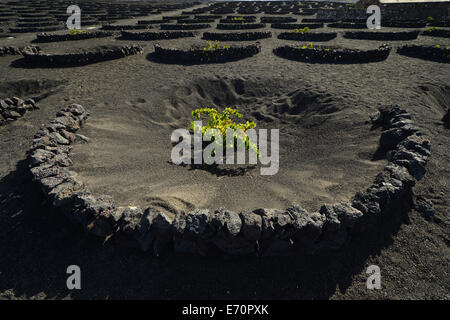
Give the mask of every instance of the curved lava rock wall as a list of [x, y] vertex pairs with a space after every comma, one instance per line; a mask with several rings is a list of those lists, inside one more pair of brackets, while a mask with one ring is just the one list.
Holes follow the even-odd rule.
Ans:
[[136, 45], [130, 45], [132, 46], [127, 46], [104, 48], [100, 50], [76, 53], [53, 54], [49, 54], [41, 52], [33, 52], [29, 50], [24, 50], [22, 53], [26, 63], [30, 65], [36, 66], [59, 67], [67, 67], [84, 65], [104, 61], [122, 58], [131, 55], [143, 53], [143, 47]]
[[368, 40], [394, 41], [403, 40], [412, 40], [417, 39], [418, 35], [419, 35], [419, 31], [415, 31], [393, 32], [374, 32], [363, 31], [359, 32], [345, 32], [343, 36], [345, 38], [351, 39]]
[[192, 32], [175, 31], [171, 32], [134, 32], [122, 31], [121, 34], [121, 38], [124, 40], [154, 40], [173, 39], [187, 37], [194, 37], [196, 33]]
[[378, 48], [371, 50], [362, 50], [342, 48], [334, 48], [332, 47], [328, 48], [324, 46], [320, 46], [313, 48], [305, 48], [289, 46], [284, 46], [274, 49], [274, 53], [279, 56], [289, 59], [306, 62], [319, 63], [362, 63], [375, 62], [384, 60], [388, 57], [391, 50], [391, 47], [387, 45], [383, 45]]
[[155, 56], [161, 60], [182, 63], [205, 63], [224, 62], [231, 61], [253, 56], [261, 51], [261, 47], [259, 43], [243, 46], [232, 46], [228, 48], [221, 48], [214, 50], [204, 50], [201, 48], [196, 48], [189, 50], [184, 50], [168, 48], [162, 48], [159, 44], [155, 44]]
[[204, 33], [203, 34], [203, 39], [208, 40], [231, 41], [247, 41], [263, 39], [272, 37], [272, 33], [270, 32], [248, 32], [226, 33], [220, 33], [206, 32]]
[[410, 45], [406, 45], [397, 49], [397, 53], [407, 56], [424, 59], [439, 62], [450, 63], [450, 47], [441, 46], [443, 47], [432, 46]]
[[310, 29], [314, 29], [321, 28], [324, 26], [323, 23], [313, 23], [303, 24], [285, 23], [273, 23], [275, 24], [271, 24], [271, 28], [278, 29], [301, 29], [307, 27]]
[[112, 36], [116, 34], [114, 32], [102, 31], [91, 31], [93, 32], [89, 32], [74, 34], [49, 34], [47, 33], [37, 34], [36, 38], [36, 42], [56, 42], [63, 41], [80, 40], [96, 38], [102, 38]]
[[422, 35], [429, 36], [439, 37], [450, 38], [450, 30], [440, 29], [432, 29], [430, 30], [426, 30], [422, 32]]
[[333, 32], [327, 33], [303, 33], [287, 32], [283, 32], [285, 33], [280, 33], [278, 36], [279, 39], [289, 40], [306, 41], [328, 41], [333, 39], [337, 37], [337, 33]]
[[217, 25], [217, 29], [230, 30], [249, 29], [255, 29], [264, 28], [266, 24], [262, 23], [255, 23], [239, 24], [235, 23], [225, 24], [220, 23], [218, 24]]
[[172, 217], [152, 206], [144, 210], [138, 207], [117, 207], [110, 196], [94, 196], [69, 168], [72, 163], [70, 157], [71, 143], [87, 143], [89, 139], [76, 133], [90, 115], [81, 105], [72, 104], [59, 111], [53, 121], [42, 127], [34, 137], [28, 159], [32, 177], [49, 201], [72, 221], [80, 225], [89, 233], [104, 239], [108, 237], [123, 245], [138, 247], [157, 255], [167, 249], [204, 255], [215, 249], [231, 255], [282, 255], [340, 248], [351, 235], [374, 227], [380, 219], [388, 219], [411, 201], [412, 189], [416, 180], [421, 180], [426, 171], [425, 166], [431, 155], [429, 142], [412, 122], [410, 114], [396, 106], [384, 107], [371, 117], [374, 124], [384, 126], [379, 145], [386, 151], [388, 164], [376, 177], [372, 185], [365, 190], [357, 192], [349, 201], [322, 205], [318, 212], [309, 212], [295, 204], [284, 210], [262, 208], [251, 211], [236, 212], [221, 208], [212, 212], [205, 209], [197, 209], [187, 212], [179, 211]]
[[209, 28], [212, 26], [209, 24], [163, 24], [159, 26], [161, 30], [189, 30], [202, 29]]

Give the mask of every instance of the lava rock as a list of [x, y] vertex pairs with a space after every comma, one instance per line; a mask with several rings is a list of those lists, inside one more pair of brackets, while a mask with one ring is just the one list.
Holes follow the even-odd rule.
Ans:
[[78, 222], [84, 226], [88, 226], [86, 225], [95, 218], [100, 215], [107, 215], [114, 210], [115, 206], [111, 197], [105, 196], [96, 197], [91, 194], [84, 189], [81, 189], [73, 194], [73, 207], [77, 209], [73, 213], [73, 218]]
[[217, 248], [226, 253], [234, 255], [242, 255], [254, 253], [256, 249], [256, 242], [249, 239], [240, 234], [242, 226], [242, 221], [239, 214], [222, 208], [220, 208], [212, 215], [210, 223], [210, 229], [214, 230], [212, 241]]
[[333, 205], [323, 205], [320, 209], [320, 213], [325, 216], [325, 222], [323, 228], [323, 235], [319, 246], [338, 249], [343, 245], [347, 238], [348, 230], [350, 228], [354, 225], [363, 214], [362, 212], [352, 206], [348, 203], [340, 203]]
[[194, 37], [195, 33], [191, 31], [181, 31], [159, 32], [137, 32], [121, 31], [122, 39], [127, 40], [153, 40], [172, 39], [188, 37]]
[[166, 214], [159, 211], [155, 207], [150, 207], [145, 210], [142, 218], [139, 223], [138, 228], [139, 232], [144, 235], [139, 240], [142, 250], [146, 251], [152, 247], [154, 255], [158, 256], [172, 239], [172, 225], [173, 219]]
[[34, 99], [30, 98], [26, 100], [25, 99], [25, 104], [30, 105], [35, 109], [39, 109]]
[[60, 167], [56, 167], [45, 165], [41, 165], [43, 166], [38, 166], [30, 169], [33, 177], [33, 181], [38, 181], [44, 178], [50, 177], [58, 175], [61, 171]]
[[55, 154], [49, 151], [47, 151], [43, 149], [37, 149], [30, 157], [30, 166], [32, 166], [33, 167], [47, 162], [55, 157]]
[[425, 219], [430, 220], [433, 216], [434, 218], [435, 211], [431, 202], [425, 199], [421, 198], [417, 199], [417, 200], [415, 204], [415, 209], [423, 215]]
[[52, 124], [59, 124], [64, 126], [64, 130], [65, 129], [71, 132], [74, 132], [80, 129], [80, 125], [78, 121], [71, 117], [63, 116], [59, 116], [61, 117], [56, 117], [52, 122]]
[[195, 209], [186, 214], [182, 211], [177, 213], [173, 222], [174, 240], [174, 247], [177, 252], [191, 253], [205, 255], [208, 248], [208, 245], [201, 236], [202, 236], [208, 226], [210, 214], [208, 210]]
[[186, 222], [185, 233], [188, 233], [196, 236], [200, 235], [204, 232], [209, 221], [209, 217], [210, 215], [209, 210], [207, 210], [195, 209], [187, 214], [186, 217]]
[[72, 178], [72, 179], [66, 181], [60, 184], [49, 192], [49, 196], [53, 199], [53, 207], [60, 207], [68, 204], [72, 202], [74, 198], [73, 196], [76, 192], [80, 192], [84, 187], [82, 183]]
[[262, 208], [254, 211], [254, 213], [260, 215], [262, 219], [262, 233], [261, 240], [264, 242], [270, 242], [270, 239], [275, 238], [283, 239], [287, 239], [294, 235], [296, 231], [293, 223], [293, 219], [289, 213], [287, 212], [276, 209], [266, 209]]
[[387, 149], [392, 149], [396, 147], [398, 143], [402, 141], [404, 137], [404, 133], [403, 130], [397, 128], [394, 128], [383, 131], [380, 138], [380, 146]]
[[153, 248], [154, 255], [158, 256], [166, 247], [172, 240], [172, 229], [173, 217], [170, 216], [162, 212], [157, 211], [153, 219], [151, 227], [151, 233], [155, 236], [155, 240]]
[[209, 224], [211, 228], [217, 233], [218, 232], [223, 231], [233, 237], [237, 236], [241, 230], [242, 224], [239, 214], [232, 211], [227, 210], [223, 208], [219, 208], [219, 209], [215, 211], [213, 215], [211, 216], [211, 220]]
[[58, 146], [54, 140], [50, 138], [48, 130], [47, 131], [45, 134], [40, 137], [33, 140], [31, 151], [35, 151], [38, 149], [45, 149], [48, 147], [56, 147]]
[[113, 229], [110, 223], [105, 218], [101, 217], [97, 217], [87, 225], [87, 230], [89, 233], [94, 235], [98, 237], [105, 238], [111, 234], [113, 233]]
[[314, 243], [318, 240], [322, 233], [322, 228], [325, 221], [325, 216], [317, 212], [310, 213], [304, 209], [297, 205], [293, 205], [287, 208], [287, 212], [293, 217], [294, 227], [297, 231], [294, 237], [294, 241], [299, 244], [304, 248], [308, 248], [312, 247]]
[[75, 142], [80, 143], [87, 143], [91, 140], [89, 138], [85, 136], [80, 134], [76, 134], [75, 137]]
[[450, 107], [447, 111], [447, 112], [442, 119], [442, 120], [445, 124], [447, 128], [450, 128]]
[[346, 48], [332, 47], [328, 47], [323, 45], [312, 48], [305, 48], [297, 46], [291, 46], [287, 45], [278, 47], [273, 50], [274, 54], [281, 57], [293, 60], [311, 63], [365, 63], [383, 61], [388, 57], [392, 48], [388, 44], [384, 44], [377, 49], [369, 50], [363, 50]]
[[68, 154], [64, 153], [57, 153], [53, 159], [54, 163], [62, 167], [68, 167], [72, 165], [73, 163], [71, 159], [69, 158]]
[[7, 118], [10, 118], [15, 120], [21, 117], [22, 116], [21, 114], [17, 112], [12, 110], [7, 110], [9, 111], [6, 111]]
[[57, 176], [53, 176], [51, 177], [47, 177], [40, 180], [40, 183], [44, 191], [48, 192], [50, 191], [57, 186], [65, 181], [65, 178], [63, 177]]
[[185, 50], [168, 48], [164, 48], [158, 44], [154, 44], [154, 55], [159, 59], [165, 61], [171, 61], [181, 63], [212, 63], [232, 61], [250, 57], [257, 54], [262, 50], [259, 42], [256, 43], [244, 46], [232, 46], [228, 48], [221, 48], [214, 50], [204, 50], [200, 47], [195, 47], [189, 50]]
[[12, 100], [14, 105], [19, 106], [17, 105], [22, 105], [24, 104], [24, 100], [23, 100], [20, 98], [16, 97], [12, 97], [11, 100]]
[[143, 214], [142, 210], [138, 207], [128, 207], [123, 211], [122, 215], [121, 224], [121, 228], [123, 232], [131, 234], [136, 232], [137, 231], [141, 232], [142, 230], [142, 224], [140, 224], [142, 217], [143, 219]]
[[53, 132], [48, 135], [53, 139], [59, 144], [66, 145], [70, 144], [69, 140], [68, 140], [61, 135], [61, 134], [57, 132]]
[[365, 215], [369, 214], [377, 216], [381, 213], [381, 209], [379, 203], [380, 200], [379, 197], [372, 193], [368, 190], [364, 191], [358, 191], [352, 201], [352, 206], [359, 210]]
[[9, 108], [9, 104], [6, 103], [5, 100], [0, 100], [0, 112], [4, 112], [3, 111], [8, 109]]
[[393, 163], [389, 163], [384, 169], [377, 177], [386, 176], [386, 178], [383, 178], [383, 181], [388, 182], [392, 184], [393, 183], [391, 179], [400, 181], [403, 185], [409, 188], [413, 187], [415, 184], [415, 180], [408, 171], [405, 167], [397, 165]]
[[241, 230], [241, 234], [246, 238], [251, 241], [255, 242], [259, 240], [261, 235], [262, 227], [262, 220], [261, 216], [250, 212], [242, 212], [239, 214], [242, 222]]

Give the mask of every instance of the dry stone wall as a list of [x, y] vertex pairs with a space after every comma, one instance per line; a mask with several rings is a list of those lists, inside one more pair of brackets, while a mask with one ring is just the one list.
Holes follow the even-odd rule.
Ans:
[[426, 172], [425, 166], [431, 155], [430, 143], [422, 134], [411, 118], [410, 114], [397, 106], [386, 106], [370, 117], [373, 125], [383, 127], [379, 145], [386, 153], [388, 164], [376, 177], [370, 188], [358, 192], [349, 201], [323, 205], [317, 212], [310, 212], [295, 204], [284, 210], [263, 208], [254, 210], [237, 212], [222, 208], [212, 211], [205, 209], [196, 209], [188, 212], [178, 211], [173, 217], [155, 208], [121, 207], [116, 205], [111, 197], [103, 195], [94, 195], [70, 168], [72, 161], [70, 157], [71, 145], [75, 143], [89, 143], [89, 138], [76, 133], [88, 118], [89, 112], [80, 105], [72, 104], [60, 110], [53, 121], [41, 128], [34, 138], [28, 159], [31, 175], [49, 201], [72, 221], [80, 225], [89, 233], [103, 239], [109, 236], [120, 244], [140, 248], [157, 256], [166, 250], [204, 255], [217, 250], [230, 255], [282, 255], [340, 248], [354, 232], [361, 232], [375, 226], [377, 222], [399, 212], [405, 201], [409, 201], [416, 181], [422, 179]]

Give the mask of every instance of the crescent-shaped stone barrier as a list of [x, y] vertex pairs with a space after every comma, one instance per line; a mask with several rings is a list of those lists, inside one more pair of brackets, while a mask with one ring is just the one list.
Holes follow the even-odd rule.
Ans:
[[154, 28], [150, 25], [146, 25], [142, 24], [140, 25], [102, 25], [101, 29], [104, 30], [118, 30], [116, 31], [125, 30], [142, 30]]
[[210, 24], [202, 23], [199, 23], [195, 24], [164, 24], [160, 25], [160, 29], [163, 30], [193, 30], [210, 28], [211, 26]]
[[302, 13], [305, 15], [313, 15], [317, 13], [318, 11], [318, 9], [314, 8], [302, 8]]
[[291, 12], [286, 10], [286, 11], [269, 10], [264, 10], [263, 12], [264, 14], [277, 15], [286, 15], [291, 13]]
[[301, 29], [307, 27], [310, 29], [314, 29], [321, 28], [325, 25], [322, 23], [304, 23], [300, 24], [296, 23], [273, 23], [275, 24], [271, 24], [271, 28], [276, 29], [291, 29], [289, 30], [297, 29]]
[[178, 24], [205, 24], [214, 23], [215, 21], [215, 19], [207, 18], [204, 18], [200, 19], [186, 19], [180, 20], [179, 19]]
[[138, 25], [145, 25], [158, 24], [169, 23], [173, 22], [173, 19], [169, 18], [164, 18], [160, 20], [138, 20]]
[[422, 32], [422, 35], [426, 36], [441, 37], [446, 38], [450, 38], [450, 30], [442, 29], [430, 29]]
[[58, 21], [54, 20], [52, 22], [51, 18], [46, 17], [38, 20], [40, 21], [38, 22], [20, 22], [16, 24], [16, 27], [21, 28], [28, 28], [43, 27], [47, 27], [54, 26], [61, 27], [61, 25]]
[[69, 67], [78, 66], [110, 60], [119, 59], [131, 55], [143, 53], [143, 48], [138, 45], [126, 45], [124, 46], [117, 46], [101, 48], [97, 50], [82, 52], [57, 54], [45, 53], [41, 51], [23, 50], [22, 53], [24, 60], [27, 65], [38, 67]]
[[450, 46], [441, 46], [437, 45], [433, 46], [411, 45], [405, 45], [397, 49], [397, 53], [403, 55], [411, 57], [424, 59], [433, 61], [446, 63], [450, 63]]
[[295, 46], [284, 46], [275, 48], [274, 53], [279, 56], [285, 58], [304, 62], [317, 63], [344, 63], [348, 64], [355, 63], [363, 63], [376, 62], [384, 60], [389, 56], [391, 49], [389, 45], [385, 44], [376, 49], [368, 50], [351, 49], [347, 48], [320, 46], [309, 48], [305, 46], [301, 47]]
[[148, 41], [155, 40], [174, 39], [188, 37], [195, 37], [195, 33], [191, 31], [182, 31], [160, 32], [139, 32], [121, 31], [121, 39], [126, 40], [141, 40]]
[[404, 28], [413, 28], [417, 29], [426, 27], [426, 22], [419, 21], [413, 22], [415, 21], [408, 21], [405, 22], [401, 21], [383, 21], [382, 19], [381, 24], [381, 26], [384, 27]]
[[211, 14], [213, 15], [194, 15], [194, 18], [197, 19], [201, 19], [205, 18], [206, 19], [211, 18], [209, 19], [214, 19], [214, 20], [222, 18], [222, 15], [217, 15]]
[[263, 23], [293, 23], [297, 22], [297, 18], [289, 17], [261, 17], [260, 21]]
[[333, 32], [324, 33], [314, 32], [301, 33], [291, 32], [283, 32], [278, 35], [279, 40], [280, 39], [286, 40], [305, 41], [329, 41], [337, 37], [337, 33]]
[[204, 32], [203, 35], [203, 39], [208, 40], [231, 41], [251, 41], [268, 38], [272, 37], [272, 33], [269, 31], [265, 32], [239, 32], [231, 33], [233, 32], [226, 33]]
[[446, 128], [450, 128], [450, 108], [449, 108], [444, 116], [443, 115], [442, 121], [443, 121]]
[[168, 249], [181, 252], [205, 255], [215, 249], [231, 255], [282, 255], [316, 251], [322, 249], [336, 249], [341, 247], [353, 232], [360, 232], [372, 227], [381, 219], [388, 219], [399, 211], [411, 197], [416, 180], [421, 180], [426, 172], [425, 166], [431, 155], [429, 142], [411, 120], [411, 115], [396, 106], [381, 107], [371, 118], [372, 124], [384, 127], [380, 139], [380, 145], [386, 153], [388, 164], [376, 177], [372, 185], [365, 190], [357, 192], [349, 201], [322, 205], [318, 212], [310, 212], [295, 204], [284, 210], [262, 208], [251, 211], [236, 212], [221, 208], [212, 212], [206, 209], [197, 209], [187, 212], [179, 211], [172, 217], [154, 207], [145, 208], [116, 206], [112, 198], [104, 195], [94, 195], [70, 168], [72, 161], [70, 157], [71, 145], [75, 143], [88, 143], [90, 139], [76, 133], [88, 118], [89, 114], [81, 105], [73, 104], [60, 110], [53, 121], [41, 128], [34, 137], [28, 158], [31, 175], [47, 199], [72, 221], [80, 225], [89, 233], [103, 239], [111, 238], [123, 245], [137, 247], [157, 255]]
[[245, 58], [258, 54], [261, 50], [260, 44], [258, 43], [244, 46], [231, 46], [227, 48], [220, 48], [213, 50], [203, 50], [203, 48], [193, 48], [189, 50], [185, 50], [169, 48], [162, 48], [159, 44], [155, 44], [155, 51], [154, 53], [155, 57], [163, 61], [175, 63], [215, 63], [239, 60]]
[[446, 21], [445, 20], [441, 21], [434, 21], [428, 22], [428, 25], [432, 27], [450, 27], [450, 20]]
[[[226, 18], [224, 18], [219, 20], [219, 23], [241, 23], [243, 22], [252, 23], [256, 22], [256, 17], [254, 16], [243, 16], [239, 17], [235, 16], [230, 16]], [[240, 19], [237, 19], [238, 18]]]
[[416, 31], [391, 32], [381, 32], [371, 31], [345, 32], [343, 37], [348, 39], [367, 40], [391, 41], [412, 40], [417, 39], [420, 31], [416, 30]]
[[35, 42], [41, 43], [50, 42], [70, 41], [90, 39], [97, 38], [103, 38], [113, 36], [118, 34], [110, 31], [89, 31], [91, 32], [86, 32], [73, 34], [69, 33], [61, 34], [53, 34], [45, 33], [37, 34], [36, 37]]
[[32, 46], [24, 47], [4, 46], [6, 47], [0, 47], [0, 58], [1, 56], [10, 55], [21, 55], [23, 51], [25, 49], [29, 51], [37, 52], [40, 50], [39, 47]]
[[258, 29], [266, 27], [264, 23], [246, 23], [242, 24], [234, 23], [229, 23], [227, 24], [219, 23], [216, 28], [218, 29], [227, 30], [233, 30], [252, 29]]
[[54, 26], [40, 27], [14, 27], [9, 29], [10, 32], [13, 33], [22, 33], [41, 32], [47, 32], [60, 30], [64, 29], [64, 27], [61, 23], [61, 25]]
[[334, 28], [353, 29], [367, 29], [367, 24], [365, 23], [344, 22], [343, 22], [334, 22], [336, 23], [331, 23], [327, 24], [327, 27]]
[[332, 18], [305, 18], [300, 22], [305, 23], [329, 23], [338, 22], [338, 19]]
[[22, 100], [21, 98], [15, 97], [3, 99], [0, 100], [0, 126], [7, 124], [20, 118], [24, 116], [27, 112], [35, 110], [39, 108], [33, 99]]
[[231, 14], [235, 13], [234, 9], [226, 9], [222, 10], [214, 10], [209, 12], [212, 14], [220, 14], [224, 15], [227, 14]]

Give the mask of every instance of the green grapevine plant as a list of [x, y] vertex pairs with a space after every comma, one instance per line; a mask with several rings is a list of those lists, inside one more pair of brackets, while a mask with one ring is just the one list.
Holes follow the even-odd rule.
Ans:
[[[253, 150], [257, 155], [259, 159], [260, 153], [256, 144], [250, 140], [247, 134], [246, 135], [247, 130], [255, 128], [256, 124], [253, 122], [246, 121], [245, 123], [236, 123], [229, 117], [234, 116], [238, 118], [242, 118], [242, 116], [237, 109], [234, 109], [227, 107], [220, 113], [214, 108], [202, 108], [192, 111], [192, 117], [195, 119], [200, 119], [202, 115], [208, 116], [208, 125], [199, 127], [195, 123], [195, 121], [191, 121], [190, 128], [191, 132], [196, 133], [201, 133], [203, 137], [209, 129], [216, 129], [222, 134], [222, 141], [217, 141], [217, 143], [225, 148], [244, 144], [246, 150]], [[227, 129], [232, 129], [237, 133], [234, 138], [234, 141], [227, 145], [226, 137]]]

